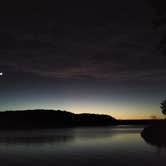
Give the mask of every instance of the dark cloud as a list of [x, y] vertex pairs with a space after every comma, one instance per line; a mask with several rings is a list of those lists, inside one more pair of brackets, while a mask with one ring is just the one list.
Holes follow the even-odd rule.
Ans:
[[[153, 11], [142, 0], [136, 3], [129, 0], [124, 2], [120, 0], [109, 5], [107, 4], [77, 4], [73, 5], [72, 3], [68, 4], [59, 3], [54, 5], [49, 3], [37, 5], [39, 4], [28, 5], [26, 4], [21, 7], [15, 7], [15, 9], [2, 10], [0, 33], [0, 68], [4, 71], [16, 71], [32, 73], [41, 76], [55, 78], [63, 78], [67, 79], [74, 78], [91, 78], [105, 80], [128, 80], [132, 79], [141, 80], [165, 80], [166, 69], [165, 64], [166, 59], [153, 49], [159, 37], [152, 29], [152, 21]], [[10, 10], [11, 14], [6, 12]]]

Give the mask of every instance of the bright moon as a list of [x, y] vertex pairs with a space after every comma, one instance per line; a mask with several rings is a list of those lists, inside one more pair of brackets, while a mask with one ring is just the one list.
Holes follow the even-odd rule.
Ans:
[[4, 73], [0, 72], [0, 76], [4, 75], [2, 74]]

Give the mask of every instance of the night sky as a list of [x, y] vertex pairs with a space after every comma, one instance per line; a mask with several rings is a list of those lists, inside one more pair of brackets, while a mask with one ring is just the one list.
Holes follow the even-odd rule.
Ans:
[[102, 2], [89, 3], [77, 1], [77, 3], [71, 1], [66, 2], [61, 0], [57, 3], [48, 1], [37, 3], [7, 4], [1, 5], [0, 10], [0, 72], [4, 73], [0, 77], [0, 110], [35, 109], [58, 109], [70, 111], [76, 113], [80, 113], [84, 112], [91, 113], [109, 114], [118, 119], [136, 119], [158, 117], [162, 117], [160, 110], [160, 103], [166, 96], [166, 57], [155, 47], [161, 38], [163, 33], [153, 29], [152, 23], [155, 16], [155, 10], [144, 0], [135, 1], [131, 0], [123, 0], [109, 1], [109, 4]]

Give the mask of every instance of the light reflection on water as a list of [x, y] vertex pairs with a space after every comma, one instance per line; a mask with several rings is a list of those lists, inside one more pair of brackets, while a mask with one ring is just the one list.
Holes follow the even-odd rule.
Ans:
[[144, 127], [132, 126], [117, 126], [115, 127], [85, 127], [79, 128], [61, 129], [49, 130], [27, 131], [18, 131], [12, 132], [6, 131], [0, 132], [0, 162], [2, 166], [19, 165], [42, 165], [92, 165], [136, 165], [166, 165], [166, 150], [163, 148], [159, 148], [148, 144], [141, 138], [140, 133]]

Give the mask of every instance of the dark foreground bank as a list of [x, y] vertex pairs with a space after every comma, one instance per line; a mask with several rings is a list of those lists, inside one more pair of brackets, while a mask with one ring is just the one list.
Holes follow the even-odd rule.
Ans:
[[166, 120], [161, 120], [161, 121], [155, 124], [149, 126], [145, 128], [144, 129], [141, 134], [141, 135], [145, 140], [147, 142], [153, 145], [155, 145], [161, 147], [166, 147]]

